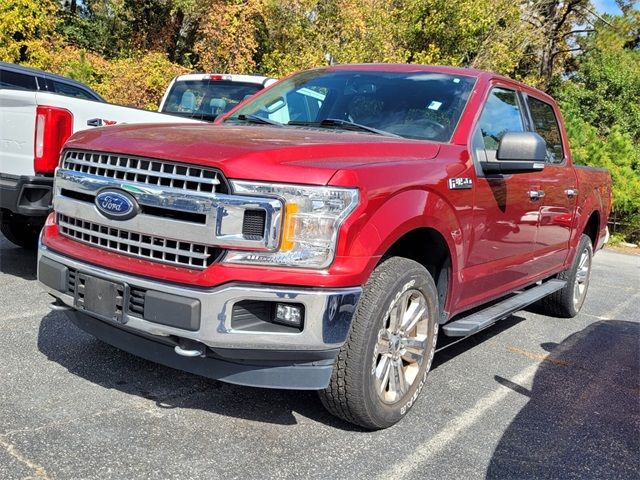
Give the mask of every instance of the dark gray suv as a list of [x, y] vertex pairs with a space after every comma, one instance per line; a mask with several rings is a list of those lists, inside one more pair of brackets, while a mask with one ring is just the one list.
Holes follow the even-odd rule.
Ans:
[[105, 102], [105, 100], [97, 93], [85, 85], [75, 80], [36, 69], [9, 63], [0, 62], [0, 88], [15, 89], [35, 91], [43, 91], [92, 101]]

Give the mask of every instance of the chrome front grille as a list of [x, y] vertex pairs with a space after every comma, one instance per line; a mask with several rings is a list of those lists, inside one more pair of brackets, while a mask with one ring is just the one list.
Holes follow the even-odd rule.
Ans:
[[61, 167], [66, 170], [127, 182], [177, 189], [193, 192], [215, 193], [227, 193], [226, 184], [222, 181], [222, 177], [217, 170], [174, 162], [116, 154], [71, 150], [66, 150], [63, 155]]
[[[137, 157], [129, 155], [77, 150], [65, 150], [55, 177], [53, 205], [57, 216], [60, 234], [86, 244], [133, 257], [191, 269], [204, 269], [220, 259], [226, 250], [272, 251], [278, 247], [282, 222], [283, 203], [281, 199], [229, 193], [229, 183], [216, 168], [188, 165], [174, 161]], [[96, 206], [96, 197], [105, 189], [122, 190], [135, 199], [138, 209], [135, 215], [126, 219], [115, 219], [103, 214]]]
[[76, 240], [96, 247], [143, 259], [194, 269], [204, 269], [213, 263], [222, 252], [218, 249], [207, 245], [177, 240], [146, 234], [138, 233], [115, 227], [100, 224], [58, 213], [57, 218], [60, 234]]

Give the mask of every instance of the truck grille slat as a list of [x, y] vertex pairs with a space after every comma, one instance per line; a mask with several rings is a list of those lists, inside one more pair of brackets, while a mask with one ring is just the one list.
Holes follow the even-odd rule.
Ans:
[[102, 225], [71, 217], [66, 215], [58, 214], [57, 219], [61, 234], [73, 239], [93, 246], [131, 256], [148, 260], [195, 269], [204, 269], [213, 263], [220, 254], [219, 249], [204, 245], [133, 232], [110, 226]]
[[218, 172], [213, 169], [205, 168], [158, 160], [111, 154], [67, 150], [64, 154], [61, 166], [67, 170], [103, 177], [143, 184], [167, 187], [190, 191], [210, 193], [219, 192], [218, 186], [223, 186]]

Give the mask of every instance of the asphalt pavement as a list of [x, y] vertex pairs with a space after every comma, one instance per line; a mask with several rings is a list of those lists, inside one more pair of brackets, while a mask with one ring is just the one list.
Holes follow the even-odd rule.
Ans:
[[0, 236], [0, 479], [241, 479], [264, 478], [417, 479], [640, 478], [640, 257], [605, 251], [596, 254], [589, 294], [581, 314], [567, 321], [522, 311], [477, 335], [438, 352], [425, 390], [410, 414], [399, 424], [382, 432], [365, 432], [326, 414], [314, 392], [275, 391], [233, 386], [162, 367], [112, 348], [77, 329], [60, 313], [48, 310], [49, 299], [36, 282], [35, 254], [15, 247]]

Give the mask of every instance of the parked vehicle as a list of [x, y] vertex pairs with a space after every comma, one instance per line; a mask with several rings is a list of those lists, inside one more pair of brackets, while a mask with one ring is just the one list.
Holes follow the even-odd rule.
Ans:
[[74, 132], [117, 123], [145, 123], [194, 122], [187, 119], [180, 120], [166, 115], [74, 97], [40, 91], [21, 90], [1, 87], [0, 93], [0, 228], [5, 237], [17, 245], [35, 249], [39, 233], [51, 208], [53, 175], [59, 161], [61, 148], [69, 136]]
[[159, 112], [182, 117], [209, 121], [213, 121], [220, 115], [229, 111], [247, 98], [277, 81], [277, 79], [256, 75], [206, 74], [189, 74], [175, 77], [170, 84], [160, 104]]
[[156, 362], [227, 382], [261, 387], [318, 390], [325, 406], [336, 416], [370, 429], [385, 428], [399, 421], [412, 407], [425, 384], [434, 355], [438, 332], [454, 337], [468, 336], [535, 302], [550, 315], [574, 317], [583, 305], [589, 283], [592, 256], [603, 244], [611, 202], [611, 181], [607, 171], [574, 166], [560, 113], [554, 100], [540, 91], [492, 73], [464, 69], [409, 65], [342, 65], [302, 72], [276, 84], [218, 120], [219, 126], [124, 126], [78, 133], [67, 142], [56, 176], [54, 210], [45, 226], [39, 251], [38, 278], [56, 300], [53, 308], [65, 310], [76, 325], [112, 345]]
[[4, 62], [0, 62], [0, 89], [11, 89], [47, 92], [87, 100], [91, 100], [104, 103], [105, 101], [99, 94], [87, 86], [79, 82], [72, 79], [40, 70], [19, 65]]

